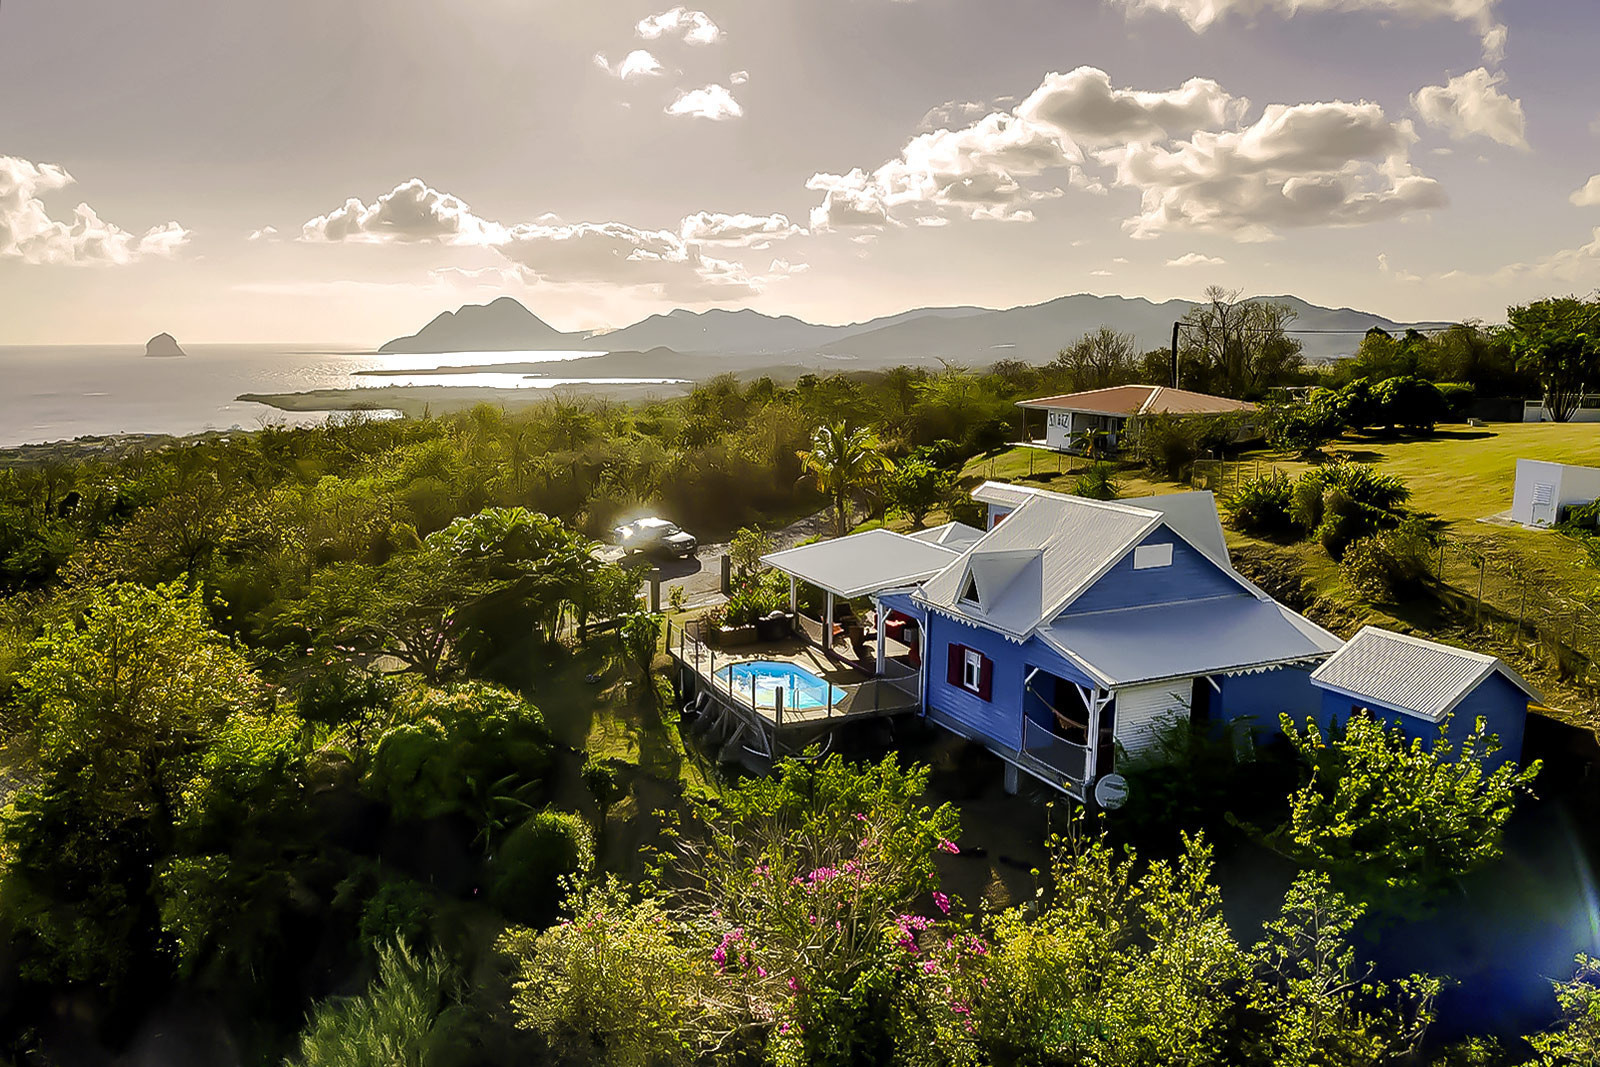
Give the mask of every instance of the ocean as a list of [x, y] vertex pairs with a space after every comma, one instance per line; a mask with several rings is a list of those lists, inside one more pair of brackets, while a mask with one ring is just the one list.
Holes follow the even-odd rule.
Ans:
[[[0, 346], [0, 448], [67, 440], [82, 436], [141, 433], [182, 435], [210, 430], [255, 429], [267, 424], [303, 425], [323, 421], [327, 412], [289, 412], [236, 398], [241, 395], [306, 392], [312, 390], [417, 385], [511, 389], [547, 389], [564, 385], [645, 385], [674, 383], [677, 379], [584, 377], [582, 362], [606, 354], [598, 352], [493, 352], [426, 354], [381, 354], [368, 351], [262, 345], [185, 345], [186, 357], [145, 357], [142, 346]], [[551, 364], [550, 373], [425, 373], [434, 368], [502, 365], [511, 363]]]

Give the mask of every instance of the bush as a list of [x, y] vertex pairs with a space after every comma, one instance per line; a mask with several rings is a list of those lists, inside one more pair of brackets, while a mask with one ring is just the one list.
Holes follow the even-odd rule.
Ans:
[[1231, 523], [1235, 528], [1244, 532], [1266, 535], [1282, 535], [1294, 532], [1295, 524], [1291, 518], [1294, 496], [1295, 482], [1281, 471], [1275, 471], [1268, 474], [1254, 476], [1243, 482], [1227, 501]]
[[1198, 429], [1199, 419], [1180, 419], [1164, 414], [1141, 417], [1134, 435], [1133, 450], [1140, 463], [1148, 470], [1170, 479], [1181, 480], [1188, 472], [1201, 453]]
[[923, 525], [926, 514], [947, 498], [955, 482], [955, 475], [923, 459], [911, 458], [900, 463], [888, 478], [889, 497], [893, 504], [908, 513], [919, 527]]
[[746, 579], [736, 588], [723, 613], [725, 625], [734, 626], [749, 625], [774, 611], [787, 610], [789, 594], [788, 577], [779, 571], [768, 571], [758, 576]]
[[1072, 493], [1077, 496], [1097, 500], [1115, 500], [1119, 494], [1119, 488], [1115, 480], [1116, 468], [1112, 463], [1098, 462], [1091, 465], [1080, 472], [1074, 483]]
[[1373, 391], [1372, 396], [1377, 406], [1377, 421], [1391, 429], [1399, 427], [1418, 433], [1431, 433], [1446, 411], [1446, 403], [1440, 391], [1433, 383], [1411, 376], [1397, 376], [1381, 382]]
[[1428, 578], [1433, 540], [1420, 519], [1411, 518], [1403, 521], [1399, 528], [1360, 538], [1348, 546], [1341, 562], [1341, 573], [1353, 590], [1369, 601], [1384, 601], [1417, 589]]
[[538, 927], [547, 926], [553, 921], [566, 891], [562, 879], [587, 873], [594, 864], [594, 845], [591, 831], [576, 814], [546, 810], [533, 815], [510, 833], [489, 866], [489, 898], [492, 904], [513, 921]]
[[1318, 389], [1304, 402], [1276, 405], [1267, 410], [1265, 419], [1267, 441], [1275, 448], [1302, 456], [1313, 456], [1319, 454], [1323, 446], [1343, 428], [1336, 394], [1326, 389]]
[[925, 461], [942, 470], [953, 472], [960, 470], [965, 460], [966, 453], [957, 442], [949, 439], [942, 439], [915, 449], [909, 454], [908, 459]]
[[1290, 510], [1291, 521], [1303, 531], [1314, 535], [1337, 560], [1348, 543], [1381, 530], [1396, 527], [1405, 515], [1403, 504], [1409, 499], [1409, 491], [1398, 478], [1380, 473], [1371, 465], [1340, 461], [1307, 472], [1295, 483]]
[[424, 949], [436, 912], [433, 897], [425, 887], [411, 880], [384, 881], [362, 907], [358, 928], [362, 945], [375, 953], [380, 946], [395, 943], [416, 951]]

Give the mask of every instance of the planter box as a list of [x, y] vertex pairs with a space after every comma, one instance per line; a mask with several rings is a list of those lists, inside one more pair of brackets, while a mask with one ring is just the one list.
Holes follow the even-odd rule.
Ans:
[[714, 639], [713, 643], [721, 647], [734, 647], [756, 643], [758, 638], [756, 627], [752, 625], [734, 627], [721, 627], [714, 631]]
[[792, 615], [783, 615], [778, 617], [760, 619], [755, 623], [754, 628], [759, 639], [766, 642], [772, 642], [784, 640], [793, 636], [794, 632], [794, 621]]

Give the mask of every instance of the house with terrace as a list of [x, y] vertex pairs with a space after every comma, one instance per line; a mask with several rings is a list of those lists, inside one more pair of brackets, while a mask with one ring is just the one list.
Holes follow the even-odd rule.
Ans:
[[[1111, 453], [1124, 447], [1141, 419], [1155, 414], [1181, 418], [1235, 414], [1244, 416], [1257, 411], [1254, 404], [1166, 386], [1123, 385], [1017, 402], [1027, 427], [1030, 411], [1043, 412], [1045, 436], [1033, 441], [1030, 431], [1024, 434], [1025, 441], [1051, 450], [1080, 453], [1095, 451]], [[1254, 428], [1245, 419], [1238, 429], [1239, 440], [1255, 434]]]
[[[1421, 736], [1448, 723], [1452, 741], [1482, 715], [1502, 740], [1500, 759], [1517, 759], [1531, 690], [1499, 660], [1399, 635], [1367, 631], [1350, 644], [1279, 603], [1233, 568], [1212, 494], [1190, 492], [1106, 502], [991, 481], [972, 492], [989, 510], [983, 530], [958, 525], [912, 534], [875, 530], [768, 555], [764, 562], [788, 575], [801, 649], [784, 663], [808, 665], [818, 678], [837, 667], [838, 694], [796, 707], [793, 694], [807, 684], [782, 663], [761, 665], [765, 651], [751, 651], [743, 665], [691, 663], [687, 644], [674, 651], [684, 668], [716, 680], [726, 673], [775, 671], [765, 691], [754, 678], [745, 690], [728, 681], [728, 704], [791, 731], [797, 742], [787, 746], [774, 734], [771, 752], [811, 742], [852, 718], [921, 713], [928, 721], [986, 748], [1004, 763], [1006, 788], [1015, 791], [1024, 773], [1085, 801], [1103, 779], [1164, 757], [1163, 741], [1187, 724], [1205, 724], [1244, 751], [1280, 732], [1280, 715], [1332, 725], [1363, 709]], [[806, 617], [805, 604], [820, 602], [819, 618]]]

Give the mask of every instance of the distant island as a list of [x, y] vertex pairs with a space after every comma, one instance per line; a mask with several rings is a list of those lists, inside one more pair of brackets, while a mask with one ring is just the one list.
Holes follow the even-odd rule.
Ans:
[[[758, 365], [848, 366], [856, 370], [944, 361], [983, 367], [1005, 359], [1041, 364], [1082, 335], [1104, 325], [1133, 336], [1141, 350], [1167, 346], [1174, 323], [1197, 305], [1192, 301], [1075, 294], [1038, 304], [999, 310], [969, 306], [919, 308], [861, 323], [842, 325], [813, 324], [791, 316], [772, 316], [751, 309], [673, 310], [609, 333], [559, 331], [510, 296], [441, 313], [415, 334], [382, 345], [382, 353], [541, 351], [646, 352], [656, 354], [654, 373], [690, 378]], [[1353, 353], [1365, 330], [1376, 327], [1397, 335], [1410, 326], [1433, 329], [1446, 323], [1401, 323], [1357, 309], [1320, 307], [1292, 295], [1255, 297], [1288, 305], [1298, 314], [1293, 324], [1308, 359], [1325, 359]], [[732, 361], [727, 367], [710, 367], [700, 358], [692, 372], [672, 357], [710, 357], [713, 362]]]
[[145, 355], [149, 357], [172, 357], [185, 356], [186, 354], [171, 334], [163, 332], [150, 339], [146, 344]]

